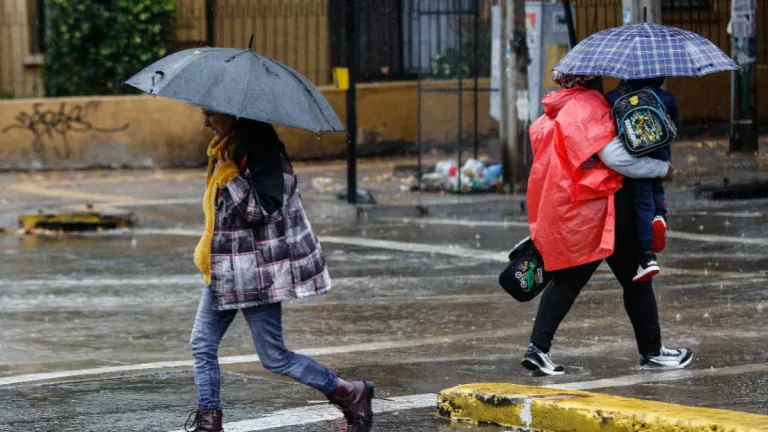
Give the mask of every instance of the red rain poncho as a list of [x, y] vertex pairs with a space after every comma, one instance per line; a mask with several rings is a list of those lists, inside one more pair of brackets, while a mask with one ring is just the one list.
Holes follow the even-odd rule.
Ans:
[[579, 87], [549, 93], [543, 98], [544, 114], [534, 122], [529, 131], [534, 158], [528, 183], [527, 199], [529, 210], [529, 221], [532, 240], [541, 253], [547, 270], [552, 271], [577, 266], [606, 258], [613, 253], [615, 232], [614, 193], [621, 188], [622, 176], [608, 168], [593, 156], [616, 136], [615, 126], [612, 119], [609, 106], [600, 92]]

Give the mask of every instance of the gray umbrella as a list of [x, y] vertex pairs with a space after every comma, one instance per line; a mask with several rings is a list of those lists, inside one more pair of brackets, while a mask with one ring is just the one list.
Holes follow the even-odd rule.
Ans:
[[294, 70], [270, 58], [257, 54], [249, 49], [219, 48], [200, 48], [184, 50], [168, 56], [154, 63], [132, 77], [126, 83], [150, 94], [179, 100], [206, 109], [245, 118], [318, 132], [323, 131], [344, 131], [343, 125], [328, 102], [317, 88], [306, 78]]

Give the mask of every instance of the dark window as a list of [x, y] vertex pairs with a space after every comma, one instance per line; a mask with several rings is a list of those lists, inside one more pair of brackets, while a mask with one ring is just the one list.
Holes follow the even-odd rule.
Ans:
[[[403, 79], [408, 77], [403, 68], [403, 34], [402, 23], [403, 17], [402, 4], [404, 0], [357, 0], [356, 8], [359, 37], [353, 48], [357, 48], [358, 77], [359, 81], [375, 81], [391, 79]], [[331, 0], [329, 4], [329, 25], [331, 37], [331, 61], [333, 66], [346, 66], [346, 50], [349, 49], [346, 39], [345, 0]]]
[[662, 0], [662, 9], [668, 11], [694, 11], [692, 10], [708, 11], [712, 10], [712, 0]]

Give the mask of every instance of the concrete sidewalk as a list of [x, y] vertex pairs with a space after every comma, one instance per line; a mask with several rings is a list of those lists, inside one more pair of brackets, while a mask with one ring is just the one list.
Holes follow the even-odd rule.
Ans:
[[[0, 228], [15, 230], [19, 214], [47, 211], [80, 211], [89, 208], [101, 212], [134, 211], [143, 227], [169, 224], [166, 212], [187, 216], [186, 223], [203, 222], [199, 203], [204, 185], [204, 168], [183, 170], [111, 170], [26, 172], [0, 173]], [[358, 163], [359, 186], [371, 192], [378, 203], [375, 207], [366, 209], [366, 213], [384, 216], [420, 216], [428, 209], [430, 215], [462, 215], [481, 214], [492, 209], [520, 214], [522, 197], [499, 194], [476, 194], [468, 195], [412, 192], [411, 187], [415, 179], [416, 158], [363, 159]], [[673, 152], [673, 163], [678, 171], [674, 182], [666, 185], [671, 194], [695, 191], [697, 185], [719, 186], [725, 183], [736, 184], [768, 181], [768, 153], [728, 155], [717, 143], [690, 143], [680, 146]], [[346, 164], [342, 161], [297, 162], [295, 166], [301, 183], [301, 193], [311, 217], [319, 221], [355, 221], [361, 212], [338, 199], [337, 194], [346, 186]], [[426, 171], [438, 161], [452, 158], [451, 154], [431, 154], [422, 161]]]

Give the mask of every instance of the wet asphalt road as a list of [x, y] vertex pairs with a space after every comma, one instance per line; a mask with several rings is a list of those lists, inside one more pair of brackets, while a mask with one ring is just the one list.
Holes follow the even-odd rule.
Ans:
[[[319, 218], [314, 227], [321, 238], [344, 238], [323, 245], [335, 285], [329, 296], [287, 303], [283, 322], [288, 347], [308, 352], [346, 378], [369, 377], [377, 383], [377, 396], [388, 398], [432, 394], [456, 384], [485, 381], [546, 385], [578, 382], [593, 386], [592, 391], [685, 404], [768, 414], [768, 273], [768, 230], [766, 222], [767, 201], [719, 203], [693, 199], [687, 190], [670, 191], [671, 227], [690, 236], [672, 239], [660, 259], [666, 273], [655, 280], [665, 343], [669, 347], [689, 346], [697, 352], [693, 369], [659, 379], [659, 374], [641, 373], [631, 327], [624, 313], [620, 289], [607, 271], [599, 271], [577, 302], [557, 336], [552, 355], [568, 369], [560, 378], [532, 378], [520, 365], [537, 304], [519, 304], [502, 292], [495, 281], [503, 263], [471, 252], [504, 252], [527, 233], [516, 202], [483, 210], [482, 204], [461, 209], [447, 206], [422, 220], [373, 213], [365, 222], [337, 223]], [[202, 284], [190, 259], [197, 238], [186, 232], [162, 231], [169, 228], [199, 229], [201, 215], [196, 204], [132, 207], [156, 231], [69, 237], [0, 236], [0, 431], [179, 431], [196, 401], [190, 366], [159, 368], [155, 362], [191, 360], [187, 343]], [[301, 418], [323, 398], [317, 392], [265, 371], [253, 358], [234, 358], [255, 354], [243, 319], [238, 317], [222, 342], [220, 356], [233, 359], [223, 367], [225, 422], [253, 421], [239, 429], [234, 425], [226, 430], [337, 431], [341, 420], [319, 421], [299, 426], [261, 423], [265, 418], [286, 412], [291, 418]], [[436, 416], [434, 407], [414, 404], [376, 417], [375, 431], [504, 430], [499, 428], [449, 424]], [[39, 382], [30, 374], [73, 371], [72, 375]], [[619, 380], [592, 384], [596, 379], [639, 376], [631, 386]], [[388, 247], [372, 247], [359, 244], [365, 239], [389, 240]], [[409, 250], [414, 244], [438, 246], [438, 253]], [[93, 373], [92, 368], [125, 366], [122, 372]], [[472, 226], [467, 220], [494, 222], [489, 226]], [[131, 194], [133, 185], [112, 193]], [[448, 256], [439, 250], [461, 251]], [[16, 376], [23, 382], [3, 382]]]

